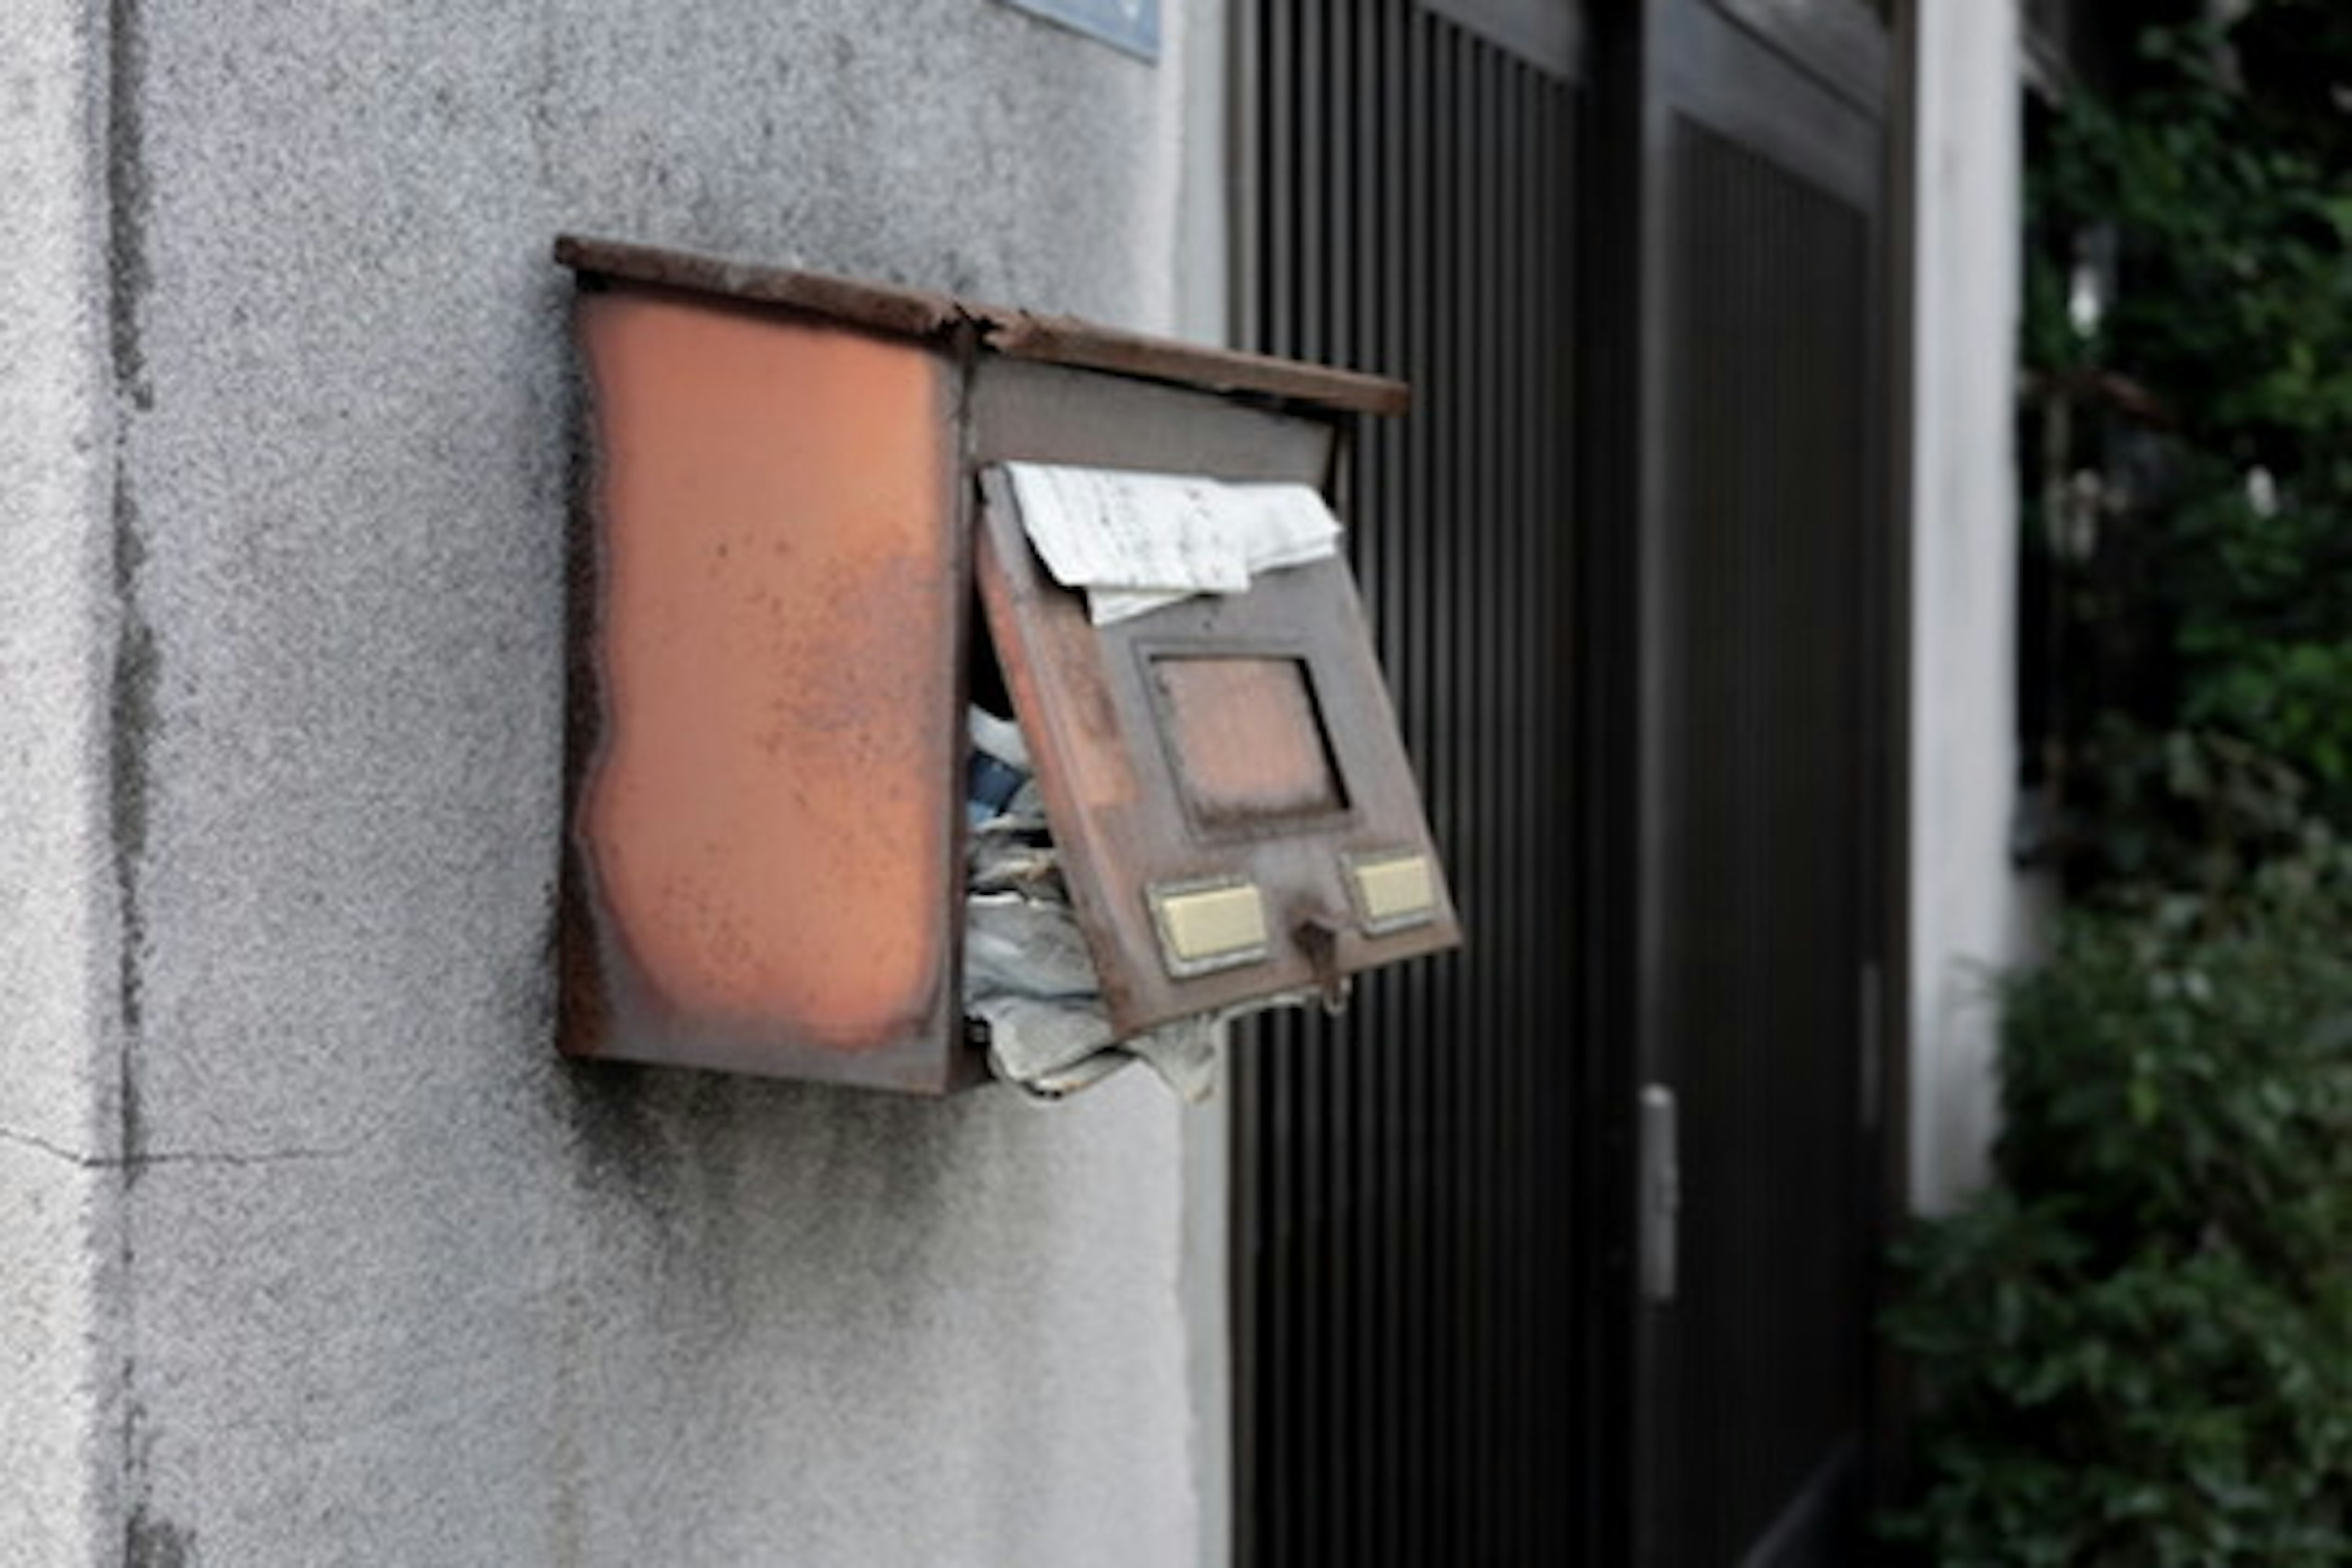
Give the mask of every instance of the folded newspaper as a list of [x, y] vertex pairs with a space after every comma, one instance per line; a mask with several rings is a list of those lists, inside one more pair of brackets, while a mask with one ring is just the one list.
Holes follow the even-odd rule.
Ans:
[[1303, 994], [1176, 1021], [1129, 1037], [1120, 1038], [1104, 1009], [1097, 973], [1074, 911], [1019, 731], [1010, 722], [974, 708], [971, 720], [971, 801], [963, 1001], [965, 1013], [986, 1025], [991, 1071], [1037, 1098], [1057, 1100], [1138, 1060], [1147, 1064], [1180, 1098], [1197, 1103], [1214, 1089], [1220, 1026], [1231, 1017], [1265, 1006], [1299, 1003]]
[[1256, 574], [1337, 555], [1341, 527], [1318, 491], [1305, 483], [1224, 481], [1196, 476], [1019, 463], [1005, 464], [1026, 534], [1056, 582], [1087, 593], [1092, 623], [1106, 626], [1197, 595], [1245, 593]]

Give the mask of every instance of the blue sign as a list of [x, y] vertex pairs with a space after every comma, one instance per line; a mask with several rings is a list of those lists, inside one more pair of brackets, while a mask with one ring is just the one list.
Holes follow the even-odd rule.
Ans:
[[1011, 5], [1104, 41], [1150, 62], [1158, 58], [1160, 0], [1004, 0]]

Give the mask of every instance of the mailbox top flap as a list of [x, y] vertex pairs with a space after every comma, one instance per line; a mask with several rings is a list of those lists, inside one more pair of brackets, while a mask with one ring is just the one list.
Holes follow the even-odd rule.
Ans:
[[975, 561], [987, 621], [1035, 764], [1070, 891], [1096, 962], [1109, 1016], [1122, 1034], [1269, 996], [1335, 988], [1341, 975], [1459, 944], [1459, 929], [1347, 565], [1336, 557], [1265, 572], [1244, 592], [1195, 597], [1104, 626], [1091, 623], [1084, 597], [1050, 577], [1024, 529], [1015, 486], [1003, 468], [984, 469]]
[[1409, 388], [1388, 378], [1117, 330], [1074, 319], [979, 303], [940, 293], [610, 240], [565, 236], [556, 240], [555, 259], [586, 278], [610, 278], [791, 310], [887, 335], [940, 340], [966, 332], [982, 352], [1229, 393], [1247, 394], [1345, 413], [1398, 415], [1409, 405]]

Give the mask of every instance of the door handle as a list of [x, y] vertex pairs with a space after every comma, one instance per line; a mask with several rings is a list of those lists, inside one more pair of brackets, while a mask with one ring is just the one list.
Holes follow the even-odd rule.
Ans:
[[1681, 1205], [1677, 1106], [1673, 1090], [1653, 1082], [1641, 1089], [1639, 1115], [1639, 1265], [1643, 1300], [1654, 1306], [1671, 1303], [1677, 1291], [1679, 1213]]

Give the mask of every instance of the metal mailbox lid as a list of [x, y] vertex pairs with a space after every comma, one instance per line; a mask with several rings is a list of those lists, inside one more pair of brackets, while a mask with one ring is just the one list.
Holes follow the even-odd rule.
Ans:
[[969, 564], [957, 453], [961, 365], [940, 347], [694, 292], [619, 282], [579, 295], [576, 320], [591, 382], [594, 476], [576, 564], [571, 837], [564, 868], [564, 1050], [573, 1053], [938, 1092], [971, 1075], [956, 1000], [962, 678]]
[[1392, 379], [1215, 346], [1132, 332], [1073, 318], [1000, 306], [901, 286], [568, 234], [556, 240], [555, 258], [585, 276], [699, 293], [792, 310], [880, 334], [936, 341], [964, 334], [994, 357], [1096, 371], [1222, 393], [1241, 394], [1336, 412], [1401, 415], [1410, 403], [1407, 386]]
[[1457, 945], [1461, 935], [1348, 567], [1337, 559], [1266, 573], [1244, 595], [1196, 598], [1104, 627], [1090, 624], [1082, 596], [1051, 580], [1031, 547], [1003, 471], [984, 470], [976, 565], [986, 618], [1035, 763], [1074, 903], [1087, 934], [1112, 1022], [1123, 1034], [1260, 997], [1322, 987], [1334, 977]]

